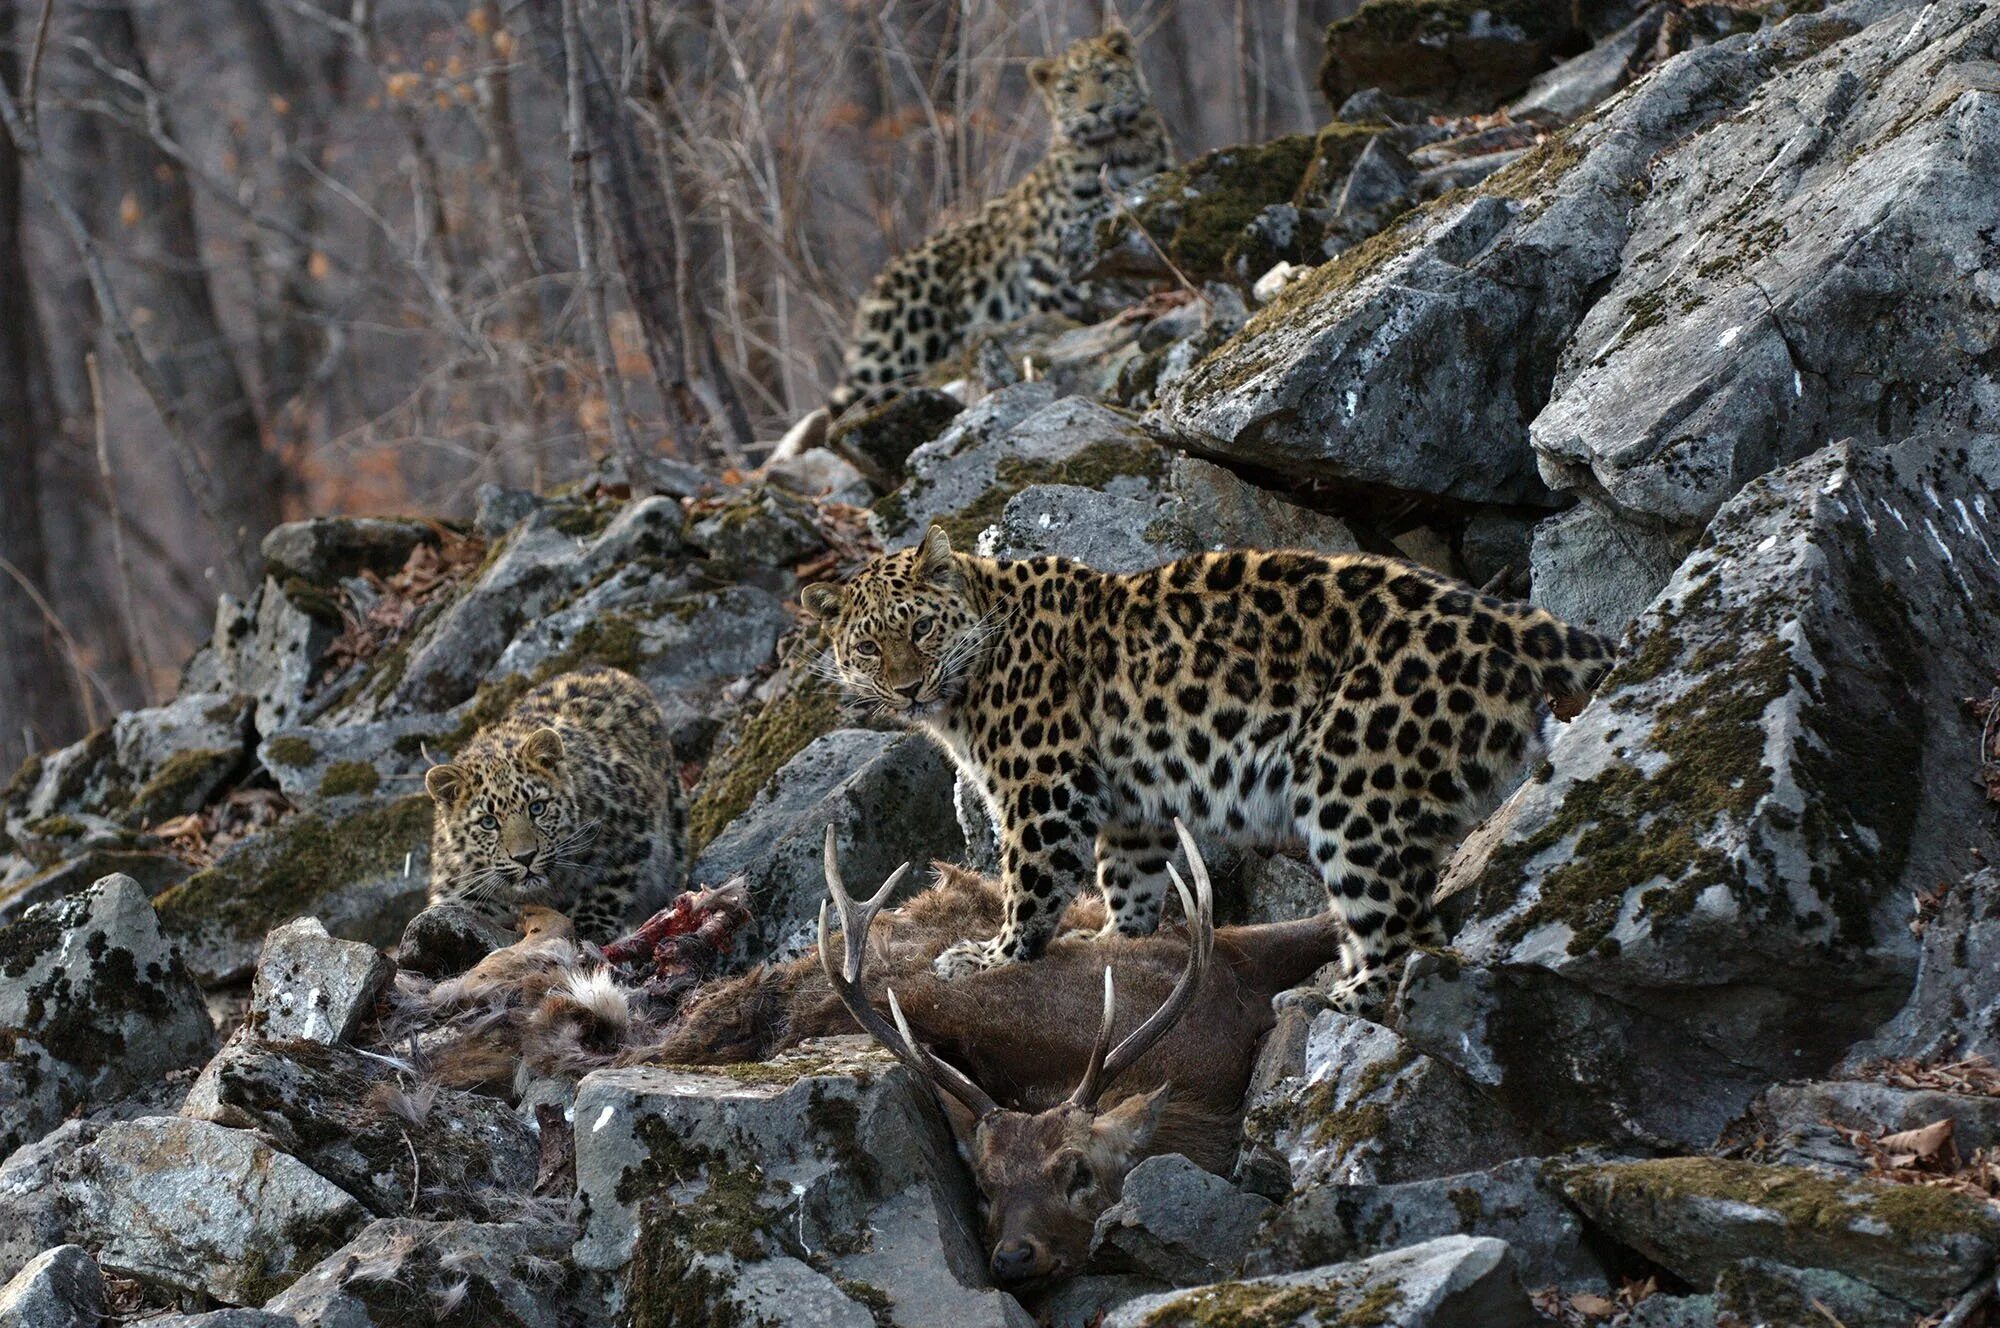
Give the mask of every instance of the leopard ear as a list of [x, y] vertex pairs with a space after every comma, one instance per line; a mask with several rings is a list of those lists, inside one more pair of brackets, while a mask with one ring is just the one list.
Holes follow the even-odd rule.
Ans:
[[1039, 89], [1046, 89], [1054, 80], [1058, 72], [1056, 61], [1044, 58], [1032, 61], [1028, 67], [1028, 75], [1033, 85]]
[[530, 734], [519, 750], [524, 763], [552, 773], [564, 758], [564, 747], [561, 737], [554, 728], [542, 727]]
[[806, 587], [801, 591], [800, 602], [805, 611], [822, 622], [830, 622], [838, 618], [845, 604], [846, 598], [845, 593], [841, 588], [824, 583], [815, 583]]
[[470, 780], [461, 768], [447, 763], [431, 767], [425, 774], [425, 782], [427, 790], [439, 806], [448, 808], [454, 805], [468, 792]]
[[948, 535], [942, 526], [935, 525], [930, 526], [919, 548], [916, 562], [919, 574], [928, 581], [936, 583], [951, 579], [955, 571], [953, 552]]
[[1123, 59], [1131, 59], [1133, 55], [1133, 43], [1129, 31], [1120, 24], [1114, 21], [1101, 36], [1100, 43], [1104, 50], [1115, 57]]

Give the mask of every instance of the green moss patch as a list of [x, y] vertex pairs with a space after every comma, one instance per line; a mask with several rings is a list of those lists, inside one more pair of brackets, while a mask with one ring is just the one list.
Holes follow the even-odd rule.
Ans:
[[[626, 1172], [615, 1192], [620, 1203], [639, 1204], [638, 1235], [628, 1276], [624, 1323], [639, 1328], [666, 1325], [689, 1328], [750, 1328], [750, 1321], [729, 1297], [730, 1280], [706, 1261], [718, 1255], [751, 1262], [765, 1255], [768, 1228], [782, 1210], [763, 1201], [770, 1186], [754, 1163], [732, 1168], [723, 1154], [685, 1142], [657, 1117], [646, 1117], [637, 1124], [637, 1136], [649, 1151], [645, 1163]], [[676, 1200], [668, 1191], [698, 1183], [706, 1185], [701, 1194]]]
[[317, 758], [317, 751], [309, 740], [296, 735], [283, 735], [270, 738], [262, 745], [266, 761], [290, 768], [299, 768], [311, 765]]
[[1148, 186], [1148, 200], [1129, 213], [1121, 212], [1100, 225], [1099, 248], [1115, 248], [1136, 224], [1190, 280], [1253, 280], [1280, 257], [1299, 258], [1300, 253], [1247, 252], [1245, 230], [1267, 207], [1295, 202], [1320, 152], [1314, 135], [1296, 134], [1261, 144], [1223, 148], [1163, 174]]
[[1670, 1199], [1703, 1198], [1740, 1203], [1776, 1213], [1792, 1228], [1837, 1238], [1851, 1233], [1858, 1221], [1873, 1220], [1888, 1228], [1899, 1239], [1913, 1243], [1970, 1232], [1988, 1241], [2000, 1241], [2000, 1216], [1987, 1204], [1939, 1186], [1895, 1184], [1863, 1179], [1835, 1179], [1808, 1169], [1701, 1157], [1686, 1157], [1579, 1168], [1560, 1174], [1561, 1187], [1591, 1207], [1653, 1206]]
[[[1498, 850], [1482, 875], [1482, 903], [1498, 909], [1511, 899], [1534, 857], [1573, 840], [1568, 860], [1541, 875], [1537, 901], [1510, 923], [1503, 937], [1514, 941], [1550, 921], [1570, 926], [1569, 953], [1582, 954], [1609, 940], [1629, 890], [1655, 880], [1663, 884], [1640, 895], [1641, 913], [1657, 916], [1686, 913], [1704, 890], [1719, 883], [1740, 890], [1746, 885], [1743, 866], [1704, 840], [1717, 826], [1745, 822], [1772, 787], [1772, 771], [1764, 764], [1765, 710], [1792, 688], [1796, 669], [1789, 648], [1772, 634], [1754, 647], [1716, 665], [1659, 708], [1644, 746], [1665, 759], [1650, 777], [1631, 764], [1618, 764], [1569, 788], [1559, 811], [1533, 833]], [[1615, 671], [1609, 689], [1622, 682]]]
[[[696, 790], [689, 813], [688, 834], [690, 853], [695, 855], [750, 806], [758, 792], [781, 767], [816, 738], [840, 726], [839, 692], [831, 682], [801, 669], [789, 688], [771, 700], [745, 723], [735, 738], [711, 760]], [[815, 637], [801, 643], [794, 654], [810, 653], [818, 648]]]
[[129, 805], [128, 818], [137, 824], [146, 825], [198, 809], [241, 758], [242, 754], [237, 748], [183, 750], [171, 756], [133, 796]]
[[352, 760], [334, 763], [322, 776], [318, 791], [322, 797], [364, 796], [374, 793], [381, 783], [379, 773], [373, 765], [365, 761]]
[[272, 927], [311, 911], [315, 902], [353, 885], [400, 872], [408, 855], [428, 843], [431, 825], [431, 800], [421, 794], [332, 819], [311, 813], [296, 814], [223, 857], [218, 863], [162, 893], [155, 902], [163, 929], [175, 936], [195, 935], [212, 926], [239, 940], [258, 940]]
[[1383, 1328], [1396, 1322], [1395, 1314], [1405, 1298], [1401, 1289], [1389, 1282], [1362, 1289], [1336, 1280], [1307, 1285], [1263, 1284], [1247, 1282], [1222, 1283], [1184, 1295], [1150, 1314], [1143, 1322], [1149, 1328], [1284, 1328], [1296, 1324], [1310, 1324], [1327, 1328]]

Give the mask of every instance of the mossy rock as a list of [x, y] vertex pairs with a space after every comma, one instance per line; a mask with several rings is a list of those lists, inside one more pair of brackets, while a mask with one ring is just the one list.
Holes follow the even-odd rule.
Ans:
[[[1278, 260], [1300, 261], [1318, 242], [1318, 232], [1302, 222], [1291, 244], [1275, 250], [1247, 232], [1253, 222], [1272, 206], [1299, 203], [1307, 178], [1319, 178], [1320, 136], [1296, 133], [1259, 145], [1241, 145], [1213, 151], [1148, 182], [1145, 202], [1100, 224], [1097, 247], [1108, 254], [1122, 249], [1148, 256], [1140, 265], [1151, 275], [1150, 251], [1155, 244], [1187, 278], [1195, 282], [1222, 280], [1241, 284], [1253, 281]], [[1133, 234], [1135, 225], [1150, 241]]]
[[163, 929], [180, 943], [196, 976], [207, 985], [228, 981], [250, 970], [267, 930], [301, 916], [318, 916], [334, 935], [387, 947], [395, 942], [427, 897], [431, 800], [417, 795], [335, 817], [303, 812], [230, 849], [216, 864], [164, 892], [156, 902]]
[[133, 794], [124, 818], [138, 826], [152, 825], [169, 818], [200, 809], [243, 761], [243, 753], [239, 748], [188, 749], [175, 753]]
[[945, 392], [923, 386], [903, 391], [874, 409], [847, 414], [831, 426], [826, 446], [853, 464], [879, 489], [890, 490], [902, 482], [908, 457], [916, 448], [937, 437], [964, 408], [962, 403]]
[[1378, 87], [1389, 94], [1419, 98], [1446, 111], [1486, 111], [1520, 90], [1559, 56], [1580, 52], [1589, 45], [1576, 0], [1370, 0], [1351, 16], [1330, 24], [1319, 79], [1329, 104], [1337, 107], [1363, 88]]
[[[728, 739], [711, 760], [696, 788], [689, 814], [688, 836], [691, 859], [750, 806], [759, 791], [784, 765], [814, 740], [840, 726], [840, 698], [833, 683], [801, 667], [788, 686], [744, 722], [733, 738]], [[794, 649], [794, 657], [803, 658], [824, 649], [816, 630]]]
[[1920, 1307], [1931, 1308], [1960, 1292], [1989, 1267], [2000, 1246], [2000, 1213], [1983, 1201], [1941, 1187], [1832, 1176], [1808, 1169], [1701, 1157], [1684, 1157], [1577, 1167], [1555, 1174], [1556, 1184], [1594, 1227], [1693, 1283], [1706, 1286], [1737, 1260], [1757, 1256], [1795, 1267], [1836, 1269]]

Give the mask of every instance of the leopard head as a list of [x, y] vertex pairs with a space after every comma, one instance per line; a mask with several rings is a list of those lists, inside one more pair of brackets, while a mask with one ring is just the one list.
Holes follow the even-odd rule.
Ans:
[[932, 526], [918, 547], [883, 555], [864, 567], [847, 586], [812, 585], [801, 595], [805, 609], [825, 624], [836, 676], [856, 699], [894, 717], [915, 721], [942, 713], [962, 692], [964, 680], [990, 637], [991, 625], [969, 594], [966, 576], [943, 528]]
[[1128, 131], [1150, 108], [1150, 93], [1138, 65], [1134, 40], [1122, 27], [1112, 27], [1101, 35], [1077, 42], [1057, 57], [1038, 60], [1029, 65], [1029, 79], [1043, 98], [1058, 136], [1074, 144], [1086, 146], [1106, 142]]
[[432, 898], [492, 900], [515, 906], [542, 898], [552, 872], [574, 864], [574, 855], [588, 843], [595, 827], [580, 818], [560, 734], [546, 726], [518, 735], [487, 736], [452, 763], [432, 767], [426, 774], [426, 786], [435, 803]]

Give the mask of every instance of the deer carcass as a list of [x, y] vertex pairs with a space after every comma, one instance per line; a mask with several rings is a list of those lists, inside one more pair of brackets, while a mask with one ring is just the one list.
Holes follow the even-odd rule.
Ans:
[[[864, 986], [871, 924], [907, 871], [905, 865], [866, 903], [855, 903], [841, 882], [831, 832], [825, 848], [825, 875], [842, 923], [842, 955], [837, 962], [822, 905], [819, 946], [826, 977], [849, 1016], [930, 1083], [946, 1111], [980, 1192], [991, 1269], [998, 1282], [1014, 1285], [1063, 1276], [1084, 1262], [1097, 1216], [1119, 1198], [1125, 1175], [1146, 1156], [1178, 1152], [1211, 1171], [1226, 1172], [1237, 1150], [1241, 1106], [1259, 1041], [1273, 1024], [1272, 998], [1338, 955], [1341, 930], [1331, 914], [1298, 922], [1214, 930], [1209, 876], [1192, 838], [1176, 822], [1194, 881], [1193, 892], [1174, 874], [1188, 924], [1186, 938], [1166, 935], [1057, 943], [1038, 964], [1009, 966], [948, 983], [910, 968], [874, 982], [887, 1014]], [[1133, 1009], [1153, 1010], [1142, 1022]]]

